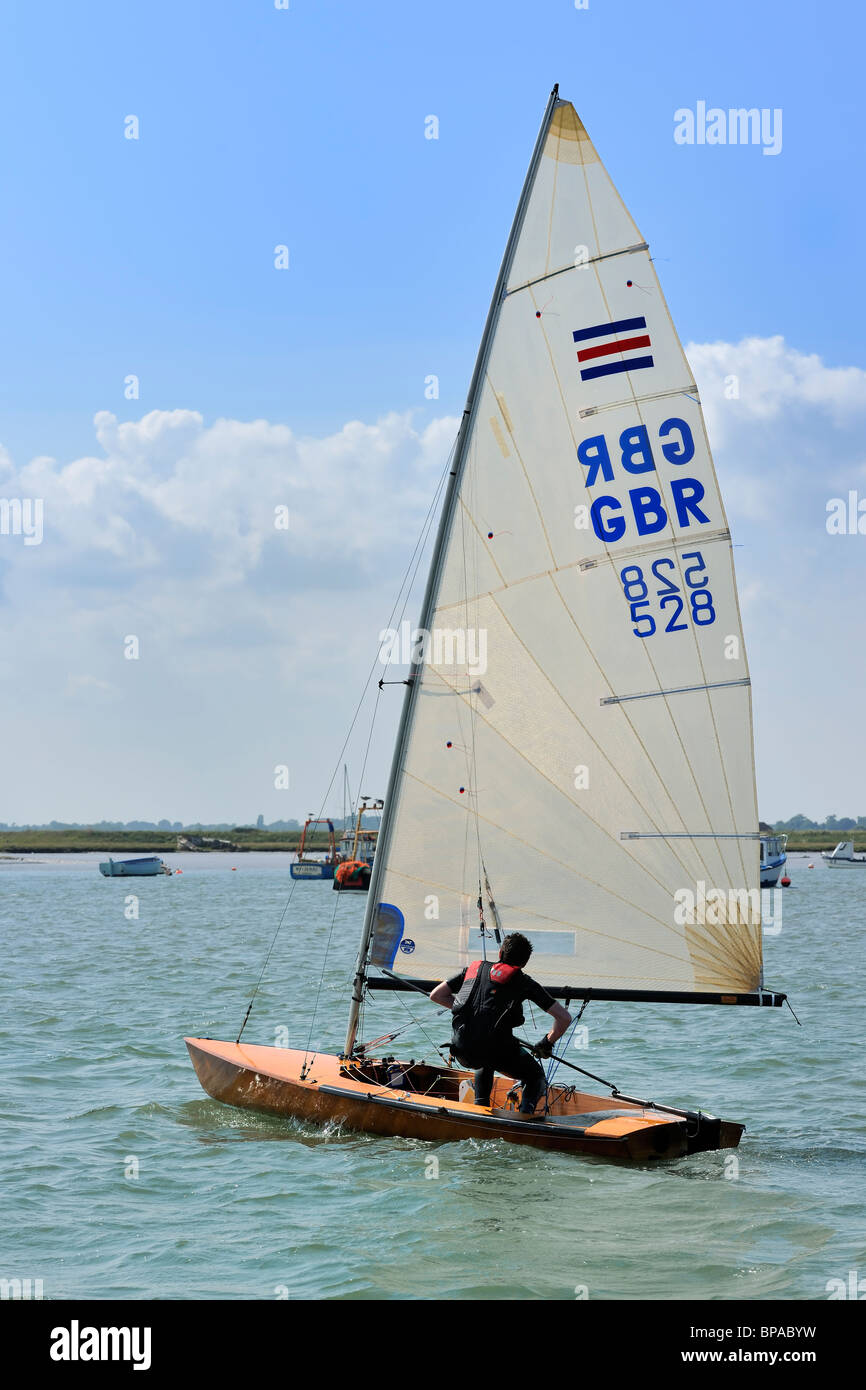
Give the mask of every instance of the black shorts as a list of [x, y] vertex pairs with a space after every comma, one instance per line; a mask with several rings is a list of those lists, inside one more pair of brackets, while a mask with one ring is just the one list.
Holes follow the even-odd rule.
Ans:
[[491, 1038], [483, 1043], [452, 1046], [453, 1054], [460, 1064], [474, 1070], [489, 1069], [522, 1082], [544, 1083], [544, 1072], [537, 1060], [522, 1047], [512, 1035], [501, 1039]]

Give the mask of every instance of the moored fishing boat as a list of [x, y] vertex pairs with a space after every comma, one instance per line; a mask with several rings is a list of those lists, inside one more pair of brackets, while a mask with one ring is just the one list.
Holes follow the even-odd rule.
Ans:
[[[298, 848], [296, 861], [290, 865], [290, 877], [296, 881], [312, 880], [333, 880], [339, 860], [336, 848], [334, 825], [330, 819], [318, 819], [308, 816], [303, 828]], [[310, 826], [327, 825], [328, 845], [327, 850], [317, 852], [306, 845]]]
[[381, 811], [384, 807], [381, 800], [370, 802], [368, 798], [363, 797], [357, 811], [353, 831], [345, 831], [340, 843], [340, 862], [335, 875], [333, 887], [337, 891], [368, 891], [371, 879], [371, 868], [374, 861], [378, 830], [363, 826], [364, 813]]
[[786, 850], [787, 836], [783, 834], [773, 835], [764, 834], [761, 839], [760, 880], [761, 887], [774, 887], [778, 881], [787, 859]]
[[781, 1006], [786, 995], [764, 988], [760, 912], [760, 860], [749, 679], [738, 606], [731, 543], [694, 381], [668, 312], [646, 244], [625, 208], [573, 107], [553, 89], [498, 277], [454, 453], [418, 631], [450, 635], [464, 622], [486, 640], [418, 644], [409, 673], [357, 957], [345, 1044], [340, 1056], [244, 1044], [252, 999], [235, 1043], [188, 1037], [189, 1053], [204, 1090], [228, 1104], [385, 1134], [444, 1140], [497, 1137], [541, 1147], [642, 1161], [737, 1145], [744, 1125], [634, 1096], [593, 1075], [610, 1094], [583, 1092], [549, 1077], [541, 1110], [521, 1120], [510, 1081], [497, 1079], [489, 1106], [475, 1105], [470, 1073], [444, 1059], [441, 1066], [386, 1055], [396, 1033], [363, 1042], [365, 1006], [370, 990], [428, 991], [494, 949], [505, 931], [520, 930], [533, 943], [532, 977], [563, 1002], [603, 1000], [720, 1006]]

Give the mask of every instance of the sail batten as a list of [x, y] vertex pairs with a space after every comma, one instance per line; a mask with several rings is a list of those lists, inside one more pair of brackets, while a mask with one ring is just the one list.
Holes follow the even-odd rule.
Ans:
[[750, 686], [750, 678], [746, 677], [730, 681], [725, 681], [710, 683], [701, 683], [693, 685], [654, 690], [602, 697], [599, 702], [603, 705], [620, 704], [634, 700], [639, 700], [654, 697], [668, 697], [674, 695], [688, 693], [698, 693], [713, 689], [720, 689], [732, 687]]
[[421, 621], [429, 643], [411, 674], [368, 911], [369, 962], [407, 978], [441, 980], [487, 950], [476, 904], [486, 891], [496, 902], [501, 931], [522, 930], [534, 943], [531, 972], [546, 985], [625, 997], [752, 1001], [762, 988], [758, 829], [748, 668], [741, 628], [730, 536], [695, 387], [644, 241], [570, 103], [550, 103], [500, 272], [470, 393]]
[[[573, 259], [569, 264], [561, 266], [522, 284], [511, 287], [504, 292], [505, 296], [512, 296], [573, 269], [574, 265]], [[582, 260], [582, 265], [591, 265], [597, 262], [619, 256], [649, 250], [648, 245], [645, 241], [636, 244], [614, 250], [607, 251]]]

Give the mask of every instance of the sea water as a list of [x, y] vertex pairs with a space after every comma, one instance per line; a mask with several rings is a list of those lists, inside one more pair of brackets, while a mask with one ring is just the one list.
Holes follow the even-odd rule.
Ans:
[[[47, 1299], [427, 1299], [826, 1299], [838, 1287], [866, 1289], [863, 1161], [866, 1145], [862, 1036], [866, 869], [826, 869], [818, 856], [791, 856], [780, 930], [765, 936], [766, 983], [788, 993], [802, 1025], [785, 1009], [590, 1003], [568, 1058], [632, 1094], [710, 1111], [747, 1125], [739, 1150], [631, 1167], [495, 1141], [441, 1144], [353, 1134], [234, 1110], [203, 1095], [182, 1041], [185, 1034], [234, 1039], [291, 890], [287, 854], [166, 855], [184, 873], [150, 879], [102, 879], [96, 854], [0, 862], [0, 1121], [0, 1281], [22, 1280]], [[244, 1036], [251, 1043], [340, 1050], [364, 899], [309, 881], [296, 886]], [[449, 1037], [449, 1019], [419, 996], [378, 994], [366, 1006], [364, 1038], [408, 1026], [393, 1048], [405, 1057], [436, 1059], [435, 1045]], [[539, 1037], [544, 1021], [536, 1017], [526, 1032]]]

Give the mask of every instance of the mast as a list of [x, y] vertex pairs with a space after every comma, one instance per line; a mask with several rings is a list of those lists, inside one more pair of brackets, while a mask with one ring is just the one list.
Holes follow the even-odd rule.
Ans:
[[[439, 525], [418, 626], [425, 631], [434, 610], [443, 554], [450, 531], [478, 398], [511, 265], [552, 116], [559, 100], [557, 83], [550, 94], [524, 183], [496, 282], [459, 430], [454, 459]], [[386, 857], [392, 824], [393, 807], [417, 690], [417, 676], [424, 658], [411, 663], [376, 847], [363, 927], [356, 964], [344, 1052], [349, 1057], [354, 1047], [366, 976], [366, 961], [378, 906], [378, 887]]]

